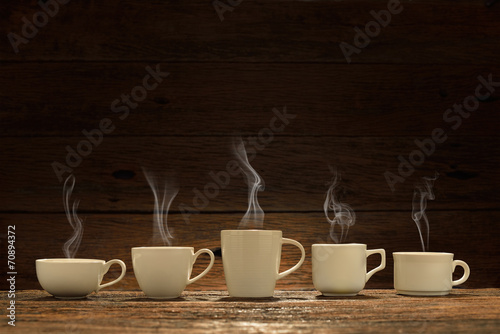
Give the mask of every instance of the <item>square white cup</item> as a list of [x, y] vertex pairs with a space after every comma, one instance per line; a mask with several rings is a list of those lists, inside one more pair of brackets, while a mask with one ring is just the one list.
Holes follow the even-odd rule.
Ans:
[[[365, 284], [373, 274], [385, 268], [386, 262], [385, 250], [381, 249], [367, 250], [366, 244], [312, 244], [312, 271], [313, 283], [316, 289], [326, 296], [355, 296], [364, 288]], [[381, 256], [381, 264], [367, 273], [367, 257], [378, 252]]]
[[[276, 230], [223, 230], [221, 233], [221, 243], [223, 264], [226, 283], [230, 296], [235, 297], [245, 297], [256, 298], [273, 297], [276, 281], [288, 275], [298, 269], [304, 261], [305, 257], [305, 251], [302, 245], [298, 242], [294, 240], [282, 237], [282, 231]], [[279, 271], [281, 256], [282, 244], [290, 244], [294, 245], [300, 249], [302, 253], [301, 258], [297, 264], [291, 268], [281, 273]]]
[[[186, 287], [188, 285], [193, 283], [207, 274], [214, 264], [214, 254], [208, 249], [201, 249], [194, 253], [194, 247], [174, 247], [166, 246], [164, 247], [138, 247], [132, 248], [132, 259], [135, 276], [141, 289], [149, 298], [160, 299], [170, 299], [179, 297]], [[211, 260], [206, 269], [196, 277], [190, 278], [193, 266], [198, 256], [205, 252], [210, 255]]]

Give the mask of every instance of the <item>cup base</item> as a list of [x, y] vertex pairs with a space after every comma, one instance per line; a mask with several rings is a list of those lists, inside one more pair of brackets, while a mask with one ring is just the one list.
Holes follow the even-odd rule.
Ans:
[[274, 296], [274, 292], [273, 294], [269, 294], [251, 293], [237, 294], [233, 294], [229, 293], [229, 296], [235, 298], [273, 298]]
[[449, 291], [419, 291], [401, 290], [397, 290], [396, 293], [401, 295], [416, 296], [442, 296], [447, 295], [451, 292]]
[[159, 296], [161, 297], [154, 296], [150, 296], [146, 295], [147, 298], [158, 300], [166, 300], [175, 299], [180, 297], [180, 295], [178, 296]]
[[55, 298], [63, 300], [73, 300], [80, 299], [84, 299], [88, 296], [84, 295], [86, 296], [54, 296]]
[[265, 295], [257, 296], [251, 295], [253, 296], [243, 295], [229, 295], [229, 297], [236, 298], [254, 299], [268, 298], [272, 298], [275, 296], [273, 295]]
[[323, 296], [330, 297], [350, 297], [355, 296], [358, 294], [356, 293], [322, 293]]

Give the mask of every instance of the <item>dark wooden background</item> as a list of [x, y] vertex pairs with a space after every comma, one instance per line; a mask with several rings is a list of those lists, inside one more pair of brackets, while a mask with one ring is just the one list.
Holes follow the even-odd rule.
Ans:
[[[307, 258], [302, 268], [278, 283], [278, 289], [312, 289], [310, 247], [312, 243], [328, 241], [329, 226], [321, 209], [331, 174], [328, 165], [335, 165], [342, 172], [343, 200], [354, 208], [358, 218], [346, 241], [387, 249], [388, 267], [368, 281], [367, 288], [392, 288], [393, 251], [420, 251], [419, 235], [410, 214], [414, 185], [421, 177], [441, 173], [435, 184], [436, 199], [427, 205], [431, 228], [430, 250], [452, 252], [471, 266], [471, 277], [462, 287], [475, 288], [500, 287], [499, 124], [500, 88], [455, 130], [448, 132], [448, 139], [392, 193], [384, 177], [384, 171], [397, 172], [399, 154], [407, 157], [416, 147], [413, 140], [428, 138], [434, 128], [445, 127], [443, 112], [474, 92], [479, 74], [500, 81], [500, 3], [488, 8], [483, 1], [402, 1], [403, 9], [348, 65], [339, 48], [339, 42], [353, 43], [355, 25], [361, 27], [373, 19], [369, 11], [386, 9], [388, 1], [243, 1], [220, 20], [210, 1], [72, 1], [59, 7], [59, 11], [16, 55], [7, 38], [8, 32], [21, 33], [23, 15], [29, 19], [41, 8], [33, 1], [1, 1], [0, 26], [4, 37], [0, 39], [0, 178], [1, 272], [6, 272], [7, 225], [16, 225], [17, 289], [40, 289], [35, 275], [35, 258], [62, 257], [62, 246], [72, 233], [62, 207], [62, 186], [50, 165], [55, 161], [64, 162], [67, 145], [75, 148], [84, 137], [81, 131], [95, 129], [102, 118], [110, 118], [116, 127], [73, 172], [77, 180], [74, 197], [80, 199], [80, 216], [85, 219], [85, 233], [77, 257], [125, 260], [129, 268], [126, 277], [114, 289], [139, 289], [132, 271], [130, 247], [151, 245], [153, 197], [140, 167], [174, 171], [181, 186], [168, 220], [175, 234], [174, 245], [220, 249], [220, 229], [236, 229], [247, 207], [247, 187], [242, 176], [236, 176], [203, 209], [186, 219], [180, 209], [181, 204], [193, 207], [194, 188], [201, 190], [212, 180], [208, 173], [222, 171], [233, 157], [230, 147], [232, 135], [255, 136], [273, 119], [273, 107], [297, 116], [256, 155], [252, 164], [265, 180], [266, 190], [258, 195], [266, 215], [264, 228], [283, 230], [284, 236], [298, 240], [307, 248]], [[113, 101], [142, 83], [146, 66], [157, 67], [171, 74], [122, 121], [110, 108]], [[212, 272], [187, 289], [225, 289], [220, 251]], [[291, 246], [284, 246], [282, 268], [288, 267], [298, 260], [299, 252]], [[208, 258], [202, 258], [194, 271], [199, 272]], [[370, 267], [379, 260], [370, 259]]]

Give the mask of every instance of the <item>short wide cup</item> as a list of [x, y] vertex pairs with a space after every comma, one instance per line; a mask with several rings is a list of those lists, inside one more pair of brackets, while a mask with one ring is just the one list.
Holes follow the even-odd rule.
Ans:
[[[214, 253], [208, 249], [201, 249], [194, 253], [194, 247], [174, 247], [166, 246], [164, 247], [138, 247], [132, 248], [132, 258], [134, 273], [141, 289], [149, 298], [162, 299], [170, 299], [179, 297], [188, 284], [193, 283], [207, 274], [214, 264]], [[194, 278], [190, 278], [193, 266], [198, 256], [204, 253], [208, 253], [211, 259], [210, 263], [204, 271]]]
[[[111, 260], [107, 262], [97, 259], [63, 258], [53, 258], [51, 259], [40, 259], [36, 260], [36, 271], [39, 282], [42, 288], [57, 298], [64, 299], [76, 299], [83, 298], [93, 292], [97, 292], [101, 289], [119, 282], [124, 276], [126, 272], [126, 266], [123, 261], [116, 259]], [[122, 269], [120, 276], [116, 279], [105, 284], [101, 284], [104, 276], [108, 271], [111, 265], [116, 263], [120, 265]]]
[[[449, 294], [453, 286], [463, 283], [468, 279], [470, 272], [469, 266], [464, 261], [458, 260], [453, 260], [454, 254], [450, 253], [430, 252], [393, 252], [394, 264], [394, 285], [398, 294], [406, 295], [425, 296], [437, 296]], [[452, 275], [457, 265], [464, 268], [464, 275], [459, 279], [453, 282]]]
[[[364, 288], [365, 284], [373, 274], [385, 268], [386, 262], [385, 249], [367, 250], [365, 244], [353, 244], [312, 244], [312, 274], [314, 287], [326, 296], [355, 296]], [[381, 264], [367, 273], [367, 264], [366, 257], [376, 253], [381, 254]]]
[[[282, 237], [282, 231], [276, 230], [223, 230], [221, 233], [221, 240], [222, 256], [225, 278], [230, 297], [242, 297], [259, 298], [272, 297], [277, 280], [282, 278], [295, 271], [303, 264], [305, 257], [305, 251], [302, 245], [298, 242], [294, 240]], [[301, 258], [297, 264], [291, 268], [279, 274], [282, 244], [291, 244], [299, 248], [302, 254]]]

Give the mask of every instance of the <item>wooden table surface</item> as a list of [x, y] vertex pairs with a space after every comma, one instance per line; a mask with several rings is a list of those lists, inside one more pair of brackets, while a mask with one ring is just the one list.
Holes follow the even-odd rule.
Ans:
[[[361, 332], [386, 333], [500, 333], [500, 289], [455, 289], [450, 295], [441, 297], [411, 297], [396, 295], [394, 290], [363, 290], [357, 297], [327, 298], [314, 291], [276, 291], [274, 298], [262, 299], [242, 299], [229, 297], [226, 291], [183, 292], [182, 297], [168, 301], [147, 300], [141, 291], [102, 291], [85, 299], [69, 301], [59, 300], [40, 290], [24, 290], [16, 293], [16, 328], [9, 326], [2, 320], [2, 333], [150, 333], [166, 332], [187, 333], [214, 333], [237, 332], [247, 333], [290, 332], [336, 332], [357, 333]], [[6, 292], [1, 292], [2, 306], [2, 318], [5, 319], [8, 297]]]

